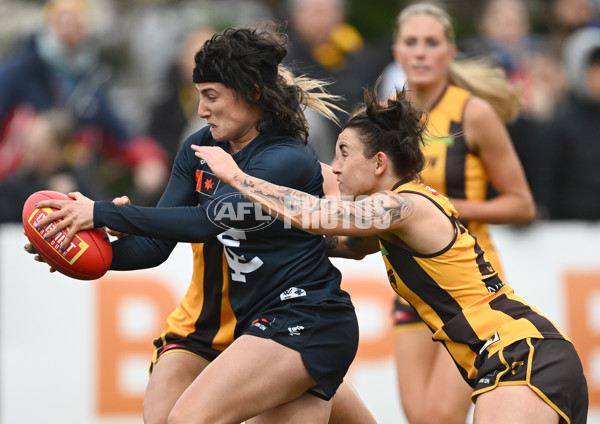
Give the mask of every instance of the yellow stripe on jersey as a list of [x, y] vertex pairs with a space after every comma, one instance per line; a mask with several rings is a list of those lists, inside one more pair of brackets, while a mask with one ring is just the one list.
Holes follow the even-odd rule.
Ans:
[[455, 210], [446, 197], [433, 191], [427, 186], [409, 181], [393, 191], [418, 194], [430, 199], [454, 223], [456, 230], [455, 238], [446, 249], [431, 255], [422, 255], [380, 238], [383, 258], [390, 278], [390, 283], [396, 292], [410, 303], [433, 332], [433, 339], [444, 343], [466, 380], [472, 385], [482, 362], [499, 349], [516, 341], [529, 337], [567, 339], [562, 331], [530, 305], [514, 294], [513, 289], [504, 284], [476, 240], [457, 219]]
[[[470, 92], [450, 84], [429, 113], [426, 144], [424, 149], [427, 165], [421, 174], [423, 182], [449, 197], [478, 201], [484, 201], [487, 197], [489, 179], [482, 162], [478, 155], [471, 151], [465, 140], [463, 123], [466, 104], [471, 96]], [[488, 224], [469, 222], [463, 222], [473, 235], [477, 237], [479, 243], [485, 250], [489, 260], [502, 278], [502, 272], [499, 259], [488, 233]]]
[[[230, 304], [228, 292], [229, 287], [228, 283], [224, 283], [222, 288], [221, 303], [221, 323], [218, 331], [213, 341], [213, 348], [222, 351], [232, 343], [234, 339], [234, 333], [236, 322], [235, 315]], [[226, 259], [223, 253], [222, 262], [222, 274], [224, 277], [224, 282], [228, 282], [228, 267]]]
[[184, 337], [191, 337], [221, 352], [233, 342], [236, 319], [229, 302], [228, 291], [228, 270], [222, 244], [215, 239], [205, 243], [192, 243], [193, 257], [193, 273], [190, 285], [179, 306], [168, 316], [163, 335], [172, 334]]

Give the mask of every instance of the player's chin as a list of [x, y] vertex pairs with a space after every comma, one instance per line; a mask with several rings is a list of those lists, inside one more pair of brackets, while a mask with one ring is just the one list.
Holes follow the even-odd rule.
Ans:
[[216, 127], [212, 125], [210, 127], [210, 132], [212, 137], [215, 141], [219, 141], [219, 142], [223, 141], [222, 134], [221, 136], [220, 132], [217, 127]]
[[214, 140], [220, 143], [226, 142], [232, 140], [233, 138], [231, 134], [227, 134], [219, 130], [218, 128], [212, 127], [211, 130], [211, 135], [213, 139]]
[[341, 183], [339, 183], [338, 186], [339, 191], [341, 196], [352, 196], [353, 194], [353, 192]]

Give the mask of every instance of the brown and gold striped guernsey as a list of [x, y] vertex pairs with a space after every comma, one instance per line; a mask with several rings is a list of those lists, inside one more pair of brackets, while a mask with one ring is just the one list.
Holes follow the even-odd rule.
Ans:
[[221, 352], [233, 342], [233, 337], [236, 320], [229, 302], [228, 291], [228, 269], [223, 250], [223, 246], [216, 238], [208, 242], [192, 244], [194, 269], [191, 282], [187, 292], [177, 308], [171, 313], [167, 319], [165, 328], [161, 337], [166, 346], [169, 342], [170, 334], [188, 338], [201, 345], [210, 346], [217, 351]]
[[456, 362], [463, 377], [473, 387], [478, 369], [486, 358], [505, 346], [527, 337], [540, 338], [567, 339], [564, 333], [552, 322], [515, 294], [509, 285], [504, 284], [477, 241], [456, 217], [456, 211], [446, 197], [425, 185], [414, 182], [407, 182], [393, 189], [398, 193], [414, 193], [428, 198], [454, 223], [456, 236], [444, 250], [430, 255], [417, 254], [388, 241], [380, 239], [381, 250], [390, 282], [395, 291], [412, 305], [433, 333], [433, 339], [443, 343]]
[[[489, 180], [482, 162], [478, 155], [471, 151], [465, 141], [464, 136], [463, 120], [465, 107], [471, 95], [468, 91], [453, 85], [449, 85], [430, 111], [428, 117], [426, 144], [423, 151], [426, 158], [427, 165], [421, 174], [423, 182], [449, 197], [477, 201], [485, 201], [487, 194]], [[489, 236], [487, 224], [479, 222], [462, 222], [477, 239], [480, 245], [486, 252], [488, 258], [502, 278], [502, 271], [499, 259]]]

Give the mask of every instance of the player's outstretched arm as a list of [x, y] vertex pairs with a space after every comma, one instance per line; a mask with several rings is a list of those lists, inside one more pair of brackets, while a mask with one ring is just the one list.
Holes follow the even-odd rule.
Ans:
[[295, 227], [314, 234], [329, 235], [344, 235], [362, 237], [397, 229], [405, 219], [414, 213], [414, 204], [409, 197], [391, 192], [379, 192], [358, 201], [341, 200], [334, 196], [321, 198], [293, 189], [276, 185], [255, 177], [250, 176], [241, 171], [230, 155], [219, 147], [204, 147], [192, 145], [196, 155], [205, 161], [219, 179], [239, 191], [250, 200], [260, 205], [265, 211], [278, 219]]

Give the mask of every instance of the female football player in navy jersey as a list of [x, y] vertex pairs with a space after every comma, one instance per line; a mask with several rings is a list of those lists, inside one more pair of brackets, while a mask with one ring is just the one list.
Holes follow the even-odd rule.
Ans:
[[[223, 150], [205, 146], [192, 146], [198, 156], [205, 160], [221, 181], [231, 185], [283, 222], [313, 234], [330, 235], [339, 243], [337, 250], [340, 255], [349, 247], [353, 257], [361, 247], [363, 254], [381, 250], [392, 288], [412, 305], [431, 331], [434, 340], [440, 342], [451, 355], [462, 377], [473, 389], [471, 397], [475, 404], [474, 423], [582, 423], [587, 422], [588, 390], [581, 362], [571, 342], [553, 322], [515, 294], [512, 288], [501, 279], [475, 238], [459, 220], [456, 210], [447, 198], [418, 180], [426, 159], [422, 150], [424, 128], [427, 124], [424, 113], [413, 107], [402, 91], [386, 104], [379, 103], [375, 89], [366, 95], [365, 106], [351, 116], [338, 138], [336, 160], [333, 166], [342, 196], [352, 196], [354, 200], [321, 199], [296, 189], [279, 186], [247, 174]], [[373, 235], [378, 243], [373, 249]]]
[[195, 57], [194, 82], [199, 94], [198, 114], [207, 120], [208, 125], [188, 139], [177, 156], [170, 181], [158, 207], [146, 208], [91, 200], [73, 193], [74, 201], [51, 204], [60, 209], [39, 225], [62, 219], [55, 228], [57, 232], [69, 225], [69, 239], [80, 229], [106, 226], [114, 230], [138, 236], [124, 237], [113, 244], [114, 257], [111, 269], [118, 270], [148, 268], [164, 261], [176, 242], [205, 242], [216, 238], [223, 244], [229, 272], [229, 299], [236, 318], [235, 340], [198, 375], [178, 398], [168, 417], [168, 423], [238, 423], [252, 417], [261, 422], [328, 422], [332, 399], [356, 353], [358, 342], [358, 324], [349, 295], [340, 288], [341, 274], [327, 259], [325, 239], [284, 225], [256, 208], [234, 189], [218, 179], [203, 161], [194, 156], [191, 145], [220, 146], [233, 156], [240, 167], [250, 174], [319, 196], [323, 196], [321, 167], [313, 152], [306, 144], [307, 126], [302, 110], [304, 103], [331, 116], [325, 92], [310, 99], [297, 86], [289, 84], [279, 72], [279, 65], [286, 54], [285, 37], [274, 30], [228, 29], [207, 41]]

